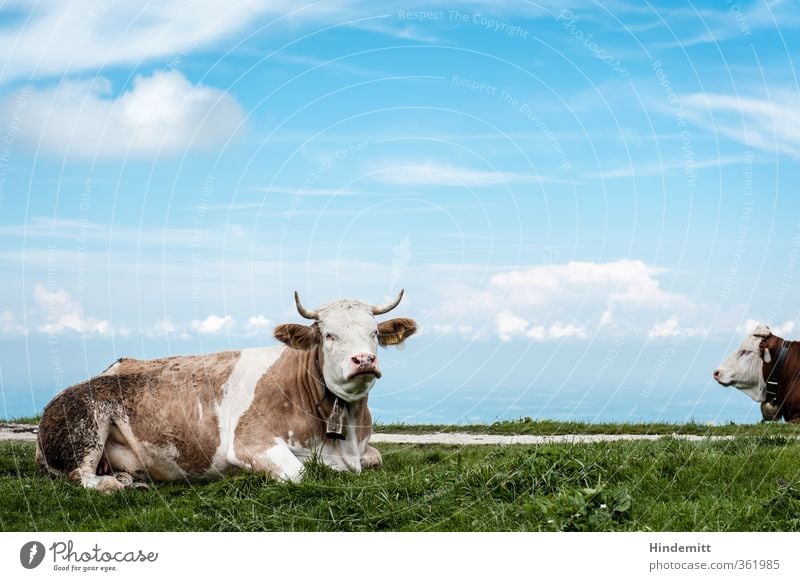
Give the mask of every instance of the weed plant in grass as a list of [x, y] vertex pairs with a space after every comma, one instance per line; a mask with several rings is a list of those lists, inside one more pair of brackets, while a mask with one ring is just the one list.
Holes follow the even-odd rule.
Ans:
[[800, 445], [794, 437], [760, 436], [723, 441], [689, 442], [670, 439], [578, 445], [560, 444], [539, 446], [465, 447], [380, 445], [386, 466], [358, 475], [337, 473], [319, 464], [310, 465], [301, 484], [276, 483], [261, 475], [239, 474], [208, 483], [157, 484], [147, 491], [128, 490], [106, 498], [62, 480], [36, 475], [32, 444], [0, 443], [0, 526], [1, 530], [94, 531], [634, 531], [800, 531]]

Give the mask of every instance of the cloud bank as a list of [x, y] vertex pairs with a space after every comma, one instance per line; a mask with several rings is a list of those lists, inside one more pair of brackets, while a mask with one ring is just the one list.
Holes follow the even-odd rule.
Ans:
[[443, 334], [458, 333], [460, 328], [469, 329], [469, 336], [495, 337], [504, 342], [519, 340], [538, 342], [557, 342], [571, 340], [587, 340], [593, 337], [617, 333], [623, 327], [649, 339], [664, 339], [680, 334], [696, 337], [705, 334], [704, 328], [690, 323], [696, 307], [686, 295], [664, 290], [658, 277], [665, 271], [636, 260], [621, 260], [610, 262], [571, 261], [563, 264], [551, 264], [507, 271], [493, 275], [485, 288], [460, 288], [444, 301], [445, 306], [431, 316], [446, 319], [435, 323], [434, 330]]

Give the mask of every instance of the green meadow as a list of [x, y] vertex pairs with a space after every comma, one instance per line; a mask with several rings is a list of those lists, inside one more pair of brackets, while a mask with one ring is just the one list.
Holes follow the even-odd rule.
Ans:
[[[794, 425], [720, 427], [667, 425], [670, 433], [706, 433], [701, 430], [734, 430], [736, 438], [725, 440], [682, 441], [665, 436], [656, 440], [579, 444], [517, 445], [503, 446], [377, 445], [384, 457], [384, 467], [358, 475], [338, 473], [318, 464], [309, 464], [302, 484], [279, 483], [256, 474], [239, 474], [209, 483], [154, 484], [149, 490], [127, 490], [112, 496], [102, 496], [61, 480], [37, 475], [33, 459], [33, 443], [0, 442], [0, 529], [7, 531], [766, 531], [800, 531], [800, 447]], [[588, 433], [590, 425], [527, 422], [529, 433]], [[606, 425], [604, 433], [631, 433], [631, 425]], [[381, 426], [382, 431], [423, 431], [416, 426]], [[651, 425], [641, 424], [642, 433], [660, 433]], [[508, 425], [482, 426], [503, 434]], [[466, 432], [463, 425], [451, 429]]]

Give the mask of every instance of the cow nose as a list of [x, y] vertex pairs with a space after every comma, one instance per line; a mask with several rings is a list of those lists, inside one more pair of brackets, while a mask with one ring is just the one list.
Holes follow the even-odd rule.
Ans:
[[358, 367], [364, 367], [371, 366], [374, 364], [376, 357], [374, 354], [366, 353], [361, 353], [363, 354], [358, 354], [351, 357], [351, 360], [354, 365]]
[[719, 369], [715, 369], [715, 370], [713, 373], [713, 378], [715, 379], [719, 379], [721, 373]]

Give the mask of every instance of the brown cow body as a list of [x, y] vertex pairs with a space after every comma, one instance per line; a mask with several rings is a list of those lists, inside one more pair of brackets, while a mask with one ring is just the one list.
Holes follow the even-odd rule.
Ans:
[[[778, 390], [775, 402], [764, 401], [761, 405], [762, 417], [768, 421], [783, 419], [788, 422], [795, 423], [800, 423], [800, 344], [790, 341], [780, 374], [775, 378], [778, 382]], [[770, 352], [770, 362], [763, 361], [762, 372], [765, 383], [770, 376], [778, 360], [779, 352], [784, 339], [771, 334], [763, 340], [763, 348]]]

